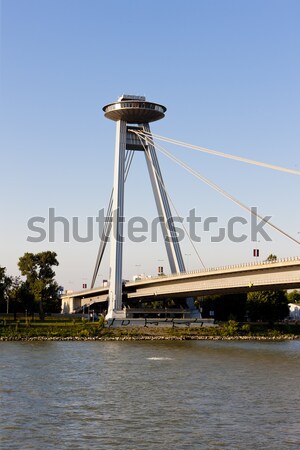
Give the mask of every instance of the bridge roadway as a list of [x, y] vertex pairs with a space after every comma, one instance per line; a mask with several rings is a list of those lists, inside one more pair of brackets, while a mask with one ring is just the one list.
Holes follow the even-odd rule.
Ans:
[[[123, 300], [128, 304], [132, 300], [141, 299], [145, 301], [179, 297], [183, 298], [216, 294], [225, 294], [245, 292], [252, 290], [264, 290], [293, 289], [300, 288], [300, 257], [279, 260], [272, 262], [267, 261], [206, 269], [199, 271], [143, 279], [138, 281], [125, 281], [123, 288]], [[62, 296], [62, 312], [74, 312], [76, 308], [100, 302], [107, 301], [109, 287], [100, 287], [66, 294]]]

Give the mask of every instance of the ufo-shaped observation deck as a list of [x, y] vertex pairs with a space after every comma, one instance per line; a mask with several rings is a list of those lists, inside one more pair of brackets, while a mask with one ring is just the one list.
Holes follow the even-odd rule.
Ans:
[[124, 95], [118, 99], [118, 101], [107, 105], [103, 107], [104, 114], [106, 118], [116, 121], [121, 120], [131, 123], [138, 124], [147, 123], [155, 121], [162, 119], [165, 115], [167, 108], [162, 105], [155, 103], [146, 101], [145, 97], [139, 96], [128, 95]]

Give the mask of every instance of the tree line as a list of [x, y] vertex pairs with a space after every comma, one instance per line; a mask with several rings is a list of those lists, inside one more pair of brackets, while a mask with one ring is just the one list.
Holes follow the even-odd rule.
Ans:
[[22, 312], [32, 316], [35, 313], [39, 313], [40, 319], [44, 319], [46, 313], [61, 312], [60, 289], [58, 284], [55, 280], [55, 273], [52, 266], [59, 266], [56, 252], [45, 251], [36, 254], [30, 253], [26, 253], [19, 258], [18, 265], [20, 272], [24, 279], [19, 276], [9, 276], [6, 272], [6, 268], [0, 266], [0, 313], [8, 312], [16, 314]]
[[195, 301], [201, 309], [203, 317], [213, 317], [219, 321], [227, 321], [231, 319], [243, 322], [248, 321], [254, 322], [258, 321], [267, 322], [274, 322], [286, 319], [289, 315], [289, 303], [296, 303], [300, 302], [300, 293], [295, 290], [290, 292], [282, 291], [252, 291], [245, 293], [226, 295], [215, 295], [200, 297]]

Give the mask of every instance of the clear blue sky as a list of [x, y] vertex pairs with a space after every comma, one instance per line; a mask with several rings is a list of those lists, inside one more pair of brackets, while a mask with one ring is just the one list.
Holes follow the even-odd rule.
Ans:
[[[68, 289], [76, 289], [91, 278], [98, 247], [97, 234], [90, 243], [64, 242], [58, 225], [55, 242], [30, 243], [25, 239], [33, 233], [28, 230], [27, 221], [34, 216], [48, 217], [48, 208], [55, 208], [56, 214], [68, 218], [79, 217], [83, 236], [86, 229], [86, 216], [97, 216], [99, 209], [106, 208], [112, 184], [115, 125], [104, 118], [101, 107], [124, 93], [146, 95], [147, 99], [166, 105], [168, 109], [165, 119], [152, 125], [153, 132], [210, 148], [300, 170], [300, 57], [300, 2], [296, 0], [213, 0], [167, 1], [33, 0], [1, 0], [1, 178], [0, 265], [6, 267], [9, 274], [17, 275], [17, 260], [25, 251], [36, 252], [49, 249], [57, 252], [60, 265], [57, 271], [58, 282]], [[299, 177], [243, 164], [168, 146], [179, 157], [250, 206], [256, 206], [262, 215], [271, 215], [274, 222], [296, 238], [300, 236]], [[159, 155], [167, 187], [180, 214], [185, 217], [193, 207], [202, 218], [217, 216], [220, 226], [225, 226], [231, 216], [241, 215], [249, 220], [249, 215]], [[228, 242], [212, 243], [199, 224], [202, 241], [197, 247], [206, 267], [252, 261], [252, 248], [260, 247], [262, 260], [272, 252], [281, 257], [299, 255], [299, 247], [270, 230], [271, 242], [252, 243], [250, 238], [239, 244]], [[142, 153], [134, 159], [126, 190], [126, 214], [152, 218], [156, 214]], [[149, 240], [144, 244], [128, 244], [124, 250], [124, 277], [141, 272], [156, 274], [156, 265], [163, 265], [168, 270], [165, 252], [161, 242], [151, 245]], [[200, 266], [186, 239], [182, 250], [190, 270]], [[107, 278], [107, 260], [99, 278]]]

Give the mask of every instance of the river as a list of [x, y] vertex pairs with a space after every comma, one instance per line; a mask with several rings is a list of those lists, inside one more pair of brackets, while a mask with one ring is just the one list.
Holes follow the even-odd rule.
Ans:
[[208, 341], [96, 342], [50, 342], [0, 342], [1, 408], [0, 441], [2, 450], [66, 450], [111, 450], [116, 449], [129, 450], [259, 449], [282, 450], [300, 448], [300, 417], [299, 413], [300, 397], [300, 341], [268, 342]]

